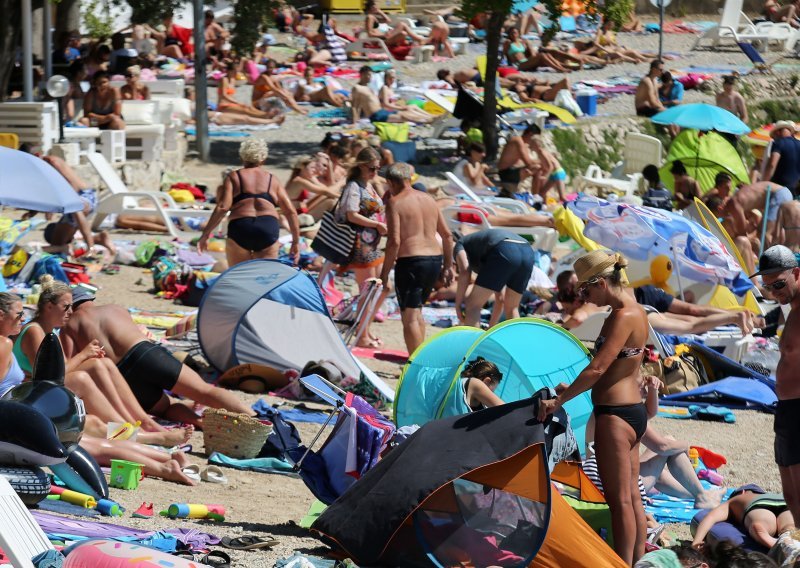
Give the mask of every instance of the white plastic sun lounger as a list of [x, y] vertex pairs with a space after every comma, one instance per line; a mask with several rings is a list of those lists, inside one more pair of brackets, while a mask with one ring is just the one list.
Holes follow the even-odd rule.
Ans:
[[4, 519], [0, 529], [0, 546], [10, 560], [13, 568], [35, 568], [31, 558], [41, 553], [53, 549], [52, 545], [5, 477], [0, 476], [0, 518]]

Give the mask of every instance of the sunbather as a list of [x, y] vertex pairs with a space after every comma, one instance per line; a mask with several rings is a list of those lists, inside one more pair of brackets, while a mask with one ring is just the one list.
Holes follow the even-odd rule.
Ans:
[[414, 105], [409, 105], [394, 93], [393, 89], [396, 79], [396, 71], [393, 69], [387, 69], [384, 74], [384, 84], [380, 89], [378, 96], [382, 109], [391, 113], [400, 112], [409, 120], [413, 122], [427, 123], [432, 121], [434, 116]]
[[645, 55], [638, 51], [622, 47], [618, 44], [616, 34], [613, 29], [613, 22], [609, 19], [605, 19], [598, 30], [593, 40], [588, 42], [575, 42], [582, 54], [595, 56], [606, 62], [611, 63], [625, 62], [634, 63], [642, 63], [650, 61], [655, 57]]
[[265, 71], [261, 73], [256, 81], [253, 85], [251, 104], [259, 109], [264, 110], [272, 106], [270, 99], [277, 98], [282, 101], [292, 109], [301, 114], [307, 114], [308, 111], [299, 106], [296, 100], [290, 92], [286, 90], [274, 76], [278, 64], [271, 58], [267, 63]]
[[226, 62], [226, 74], [219, 82], [217, 93], [218, 93], [217, 112], [224, 113], [233, 113], [239, 115], [243, 115], [260, 119], [274, 119], [278, 113], [275, 109], [271, 109], [268, 113], [254, 106], [239, 102], [234, 98], [236, 93], [236, 87], [237, 65], [232, 61]]
[[521, 39], [518, 28], [511, 27], [507, 31], [507, 39], [503, 47], [503, 51], [509, 64], [515, 66], [521, 71], [532, 71], [542, 67], [549, 67], [559, 72], [567, 72], [571, 70], [560, 63], [557, 58], [541, 50], [537, 51], [525, 40]]
[[116, 365], [130, 387], [140, 405], [148, 411], [175, 421], [202, 427], [202, 420], [193, 410], [184, 404], [172, 404], [163, 390], [169, 390], [203, 405], [243, 413], [253, 417], [255, 413], [232, 393], [208, 384], [194, 371], [182, 364], [160, 345], [148, 341], [133, 321], [126, 309], [114, 304], [94, 306], [94, 297], [78, 288], [72, 299], [73, 314], [62, 328], [62, 339], [67, 357], [86, 349], [96, 341], [103, 346], [104, 357]]
[[303, 102], [322, 103], [328, 103], [334, 106], [339, 107], [343, 106], [347, 99], [345, 95], [335, 92], [326, 81], [325, 77], [322, 77], [320, 81], [315, 80], [313, 67], [308, 66], [304, 72], [304, 78], [298, 82], [294, 95], [295, 100]]
[[425, 38], [413, 32], [406, 22], [400, 21], [395, 23], [393, 27], [390, 26], [391, 19], [379, 8], [375, 0], [368, 0], [365, 4], [364, 11], [366, 15], [364, 28], [368, 37], [382, 39], [387, 46], [408, 45], [408, 37], [414, 42], [421, 44], [425, 43]]
[[494, 187], [494, 183], [489, 179], [487, 175], [489, 167], [485, 162], [486, 156], [486, 151], [484, 145], [479, 143], [471, 143], [467, 149], [466, 156], [459, 161], [454, 167], [453, 172], [456, 177], [462, 181], [474, 191], [481, 193], [485, 193], [487, 188]]
[[294, 166], [286, 186], [286, 191], [298, 213], [307, 213], [311, 215], [317, 220], [335, 204], [346, 181], [344, 176], [334, 184], [329, 186], [318, 178], [321, 171], [321, 165], [317, 157], [306, 157], [300, 159]]
[[184, 452], [174, 452], [170, 453], [135, 442], [127, 440], [108, 440], [103, 437], [84, 435], [79, 444], [97, 461], [99, 465], [109, 467], [112, 460], [126, 460], [144, 465], [143, 471], [145, 475], [192, 486], [197, 483], [182, 472], [182, 468], [189, 464]]
[[[464, 203], [463, 201], [445, 197], [437, 200], [437, 205], [441, 208], [449, 207], [457, 203], [468, 209], [472, 208], [483, 211], [490, 225], [498, 227], [545, 227], [552, 228], [554, 223], [552, 217], [533, 212], [525, 214], [517, 213], [512, 212], [499, 206], [493, 206], [489, 203]], [[470, 213], [463, 213], [464, 217], [468, 217]], [[463, 221], [469, 223], [469, 220]]]
[[406, 107], [401, 110], [388, 110], [382, 107], [381, 102], [377, 95], [373, 92], [369, 86], [373, 71], [370, 67], [365, 65], [360, 70], [360, 79], [358, 84], [353, 87], [351, 95], [353, 119], [354, 124], [362, 117], [369, 118], [371, 122], [386, 122], [395, 123], [406, 122], [429, 123], [434, 121], [435, 117], [417, 108]]
[[757, 486], [749, 484], [734, 491], [729, 499], [708, 513], [698, 525], [691, 546], [702, 550], [705, 546], [705, 538], [716, 523], [727, 521], [745, 528], [750, 536], [757, 542], [768, 549], [775, 545], [778, 536], [785, 531], [794, 530], [795, 522], [782, 494], [768, 493]]
[[796, 19], [797, 12], [797, 8], [795, 4], [789, 4], [782, 6], [775, 0], [765, 0], [763, 10], [764, 15], [772, 22], [777, 23], [787, 23], [796, 29], [799, 25]]

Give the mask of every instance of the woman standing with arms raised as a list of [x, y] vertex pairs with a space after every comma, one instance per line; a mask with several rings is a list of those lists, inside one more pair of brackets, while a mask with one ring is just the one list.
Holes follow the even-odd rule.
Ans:
[[592, 361], [566, 390], [553, 399], [539, 402], [539, 420], [543, 420], [577, 395], [591, 389], [596, 424], [595, 437], [595, 450], [599, 474], [605, 490], [605, 497], [611, 512], [615, 552], [630, 566], [643, 555], [646, 535], [646, 519], [638, 488], [639, 466], [639, 442], [647, 427], [647, 411], [642, 401], [640, 367], [648, 332], [647, 315], [632, 295], [625, 291], [626, 280], [622, 272], [627, 263], [622, 255], [596, 250], [578, 259], [574, 264], [579, 293], [588, 301], [600, 306], [611, 306], [611, 311], [596, 342], [596, 354]]
[[226, 246], [226, 257], [230, 267], [247, 260], [258, 258], [278, 259], [280, 224], [278, 208], [288, 221], [292, 237], [290, 255], [295, 263], [299, 256], [299, 224], [297, 214], [283, 186], [275, 176], [261, 167], [268, 157], [268, 146], [263, 140], [254, 138], [241, 143], [239, 153], [244, 167], [229, 174], [219, 189], [216, 206], [197, 244], [199, 252], [206, 252], [209, 237], [230, 210]]

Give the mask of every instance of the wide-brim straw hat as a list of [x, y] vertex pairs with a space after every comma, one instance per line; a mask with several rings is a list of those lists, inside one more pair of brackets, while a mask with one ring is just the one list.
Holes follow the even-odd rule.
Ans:
[[309, 214], [298, 214], [299, 229], [300, 233], [310, 232], [320, 230], [321, 222], [315, 220], [313, 216]]
[[796, 124], [794, 122], [787, 120], [781, 120], [774, 123], [772, 132], [776, 133], [783, 129], [789, 129], [794, 134], [797, 130]]
[[605, 250], [595, 250], [577, 259], [573, 265], [575, 273], [578, 279], [578, 285], [579, 287], [596, 277], [602, 275], [612, 268], [619, 264], [619, 268], [624, 268], [627, 263], [622, 255]]

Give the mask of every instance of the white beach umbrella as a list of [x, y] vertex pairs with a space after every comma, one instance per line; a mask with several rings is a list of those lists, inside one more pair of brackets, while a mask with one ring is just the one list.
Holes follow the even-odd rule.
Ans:
[[17, 150], [0, 147], [0, 205], [10, 207], [42, 212], [70, 213], [83, 210], [84, 203], [73, 188], [59, 172], [45, 161], [31, 154]]

